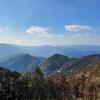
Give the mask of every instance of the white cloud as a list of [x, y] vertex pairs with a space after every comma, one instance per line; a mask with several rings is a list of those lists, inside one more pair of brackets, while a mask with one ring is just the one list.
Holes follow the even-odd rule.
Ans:
[[36, 34], [40, 35], [44, 34], [48, 34], [49, 28], [45, 28], [38, 26], [33, 26], [29, 27], [26, 31], [26, 33], [31, 34]]
[[[7, 29], [6, 28], [6, 32], [4, 28], [1, 29], [3, 29], [3, 33], [8, 33], [6, 34], [2, 34], [0, 37], [0, 43], [8, 43], [22, 45], [26, 45], [30, 46], [35, 45], [64, 45], [79, 44], [93, 44], [100, 45], [100, 37], [99, 33], [93, 32], [92, 31], [92, 30], [87, 31], [83, 32], [85, 33], [83, 34], [80, 32], [73, 31], [77, 33], [73, 34], [64, 34], [60, 35], [62, 34], [52, 33], [52, 32], [51, 28], [40, 27], [36, 26], [32, 26], [28, 28], [24, 33], [19, 33], [18, 35], [18, 32], [15, 32], [11, 30], [11, 31]], [[30, 34], [32, 35], [29, 35]]]
[[75, 32], [80, 32], [89, 31], [87, 30], [91, 29], [91, 27], [87, 25], [65, 25], [65, 29], [66, 31]]
[[30, 34], [37, 37], [45, 37], [52, 38], [57, 37], [61, 37], [62, 35], [51, 33], [49, 32], [51, 28], [42, 27], [38, 26], [32, 26], [28, 28], [25, 32], [25, 33]]

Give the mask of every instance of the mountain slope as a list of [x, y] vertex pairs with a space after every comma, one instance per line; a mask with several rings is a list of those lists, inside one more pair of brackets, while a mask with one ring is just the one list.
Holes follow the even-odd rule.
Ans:
[[44, 73], [44, 74], [49, 75], [60, 69], [60, 67], [64, 65], [65, 63], [70, 61], [71, 59], [69, 57], [62, 55], [58, 54], [54, 54], [56, 55], [51, 56], [47, 59], [46, 59], [42, 65], [40, 65], [40, 67]]
[[19, 54], [17, 55], [13, 55], [12, 57], [2, 61], [1, 63], [0, 61], [0, 66], [3, 66], [10, 69], [15, 71], [22, 72], [28, 71], [32, 69], [34, 69], [34, 67], [35, 67], [43, 61], [44, 61], [44, 58], [35, 57], [27, 54]]
[[62, 71], [66, 74], [81, 73], [79, 72], [86, 71], [95, 70], [100, 69], [100, 54], [94, 54], [96, 55], [91, 55], [83, 57], [78, 60], [70, 65], [69, 66], [65, 65], [62, 67]]
[[4, 57], [11, 56], [15, 54], [21, 53], [25, 53], [27, 51], [23, 48], [25, 47], [15, 45], [7, 44], [0, 44], [0, 59]]

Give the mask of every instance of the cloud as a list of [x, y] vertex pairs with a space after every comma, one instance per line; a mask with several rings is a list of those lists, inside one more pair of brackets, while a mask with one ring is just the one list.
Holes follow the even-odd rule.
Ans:
[[[39, 26], [29, 26], [31, 27], [27, 28], [25, 32], [23, 33], [20, 32], [20, 33], [13, 31], [9, 29], [6, 29], [6, 31], [3, 27], [2, 30], [3, 28], [3, 33], [4, 33], [6, 34], [2, 34], [0, 37], [0, 43], [8, 43], [22, 45], [26, 45], [30, 46], [35, 45], [65, 45], [80, 44], [93, 44], [100, 45], [100, 36], [99, 31], [97, 34], [95, 30], [96, 29], [89, 30], [91, 27], [90, 27], [86, 30], [88, 30], [90, 31], [85, 31], [83, 35], [81, 32], [79, 32], [73, 31], [77, 33], [73, 34], [68, 34], [64, 33], [62, 34], [58, 34], [55, 32], [53, 32], [52, 28], [48, 28]], [[81, 24], [80, 26], [82, 26]], [[86, 26], [85, 24], [84, 26]]]
[[30, 26], [25, 32], [25, 33], [33, 35], [37, 37], [45, 37], [52, 38], [56, 37], [60, 37], [63, 36], [58, 34], [52, 33], [50, 33], [51, 28], [49, 28], [38, 26]]
[[5, 37], [0, 36], [0, 43], [5, 43], [9, 44], [7, 43], [22, 45], [26, 45], [30, 46], [37, 45], [56, 45], [54, 46], [61, 45], [67, 45], [82, 44], [89, 44], [96, 45], [100, 45], [100, 37], [99, 33], [98, 35], [94, 33], [92, 36], [90, 33], [87, 34], [91, 36], [88, 36], [84, 34], [83, 33], [83, 37], [81, 34], [73, 34], [69, 35], [65, 34], [61, 37], [56, 37], [56, 36], [51, 38], [43, 37], [36, 37], [29, 35], [28, 36], [24, 34], [24, 35], [23, 37], [19, 36], [21, 37], [13, 37], [9, 36], [8, 38], [7, 34]]
[[26, 33], [32, 34], [36, 34], [40, 35], [44, 34], [48, 34], [49, 29], [48, 28], [44, 28], [39, 26], [33, 26], [29, 27], [26, 31]]
[[75, 32], [84, 32], [89, 30], [90, 28], [91, 30], [91, 27], [87, 25], [65, 25], [65, 29], [66, 31]]

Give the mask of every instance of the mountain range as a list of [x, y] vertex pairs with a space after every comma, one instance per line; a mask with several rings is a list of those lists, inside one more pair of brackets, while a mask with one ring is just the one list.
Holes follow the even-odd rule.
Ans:
[[19, 72], [21, 72], [32, 71], [30, 70], [35, 68], [45, 60], [45, 58], [41, 57], [37, 57], [26, 54], [17, 54], [15, 55], [14, 55], [10, 57], [6, 57], [2, 59], [1, 58], [0, 65], [1, 66], [11, 69], [9, 70], [11, 70]]
[[71, 65], [66, 64], [62, 67], [61, 68], [60, 70], [64, 73], [68, 75], [69, 74], [75, 74], [83, 72], [91, 71], [92, 69], [92, 71], [100, 69], [100, 54], [94, 54], [96, 55], [91, 55], [83, 57], [81, 57], [81, 58], [76, 60], [75, 62], [70, 64]]
[[41, 69], [46, 75], [53, 74], [51, 73], [56, 71], [63, 65], [70, 60], [69, 59], [67, 56], [66, 56], [58, 54], [54, 54], [56, 55], [53, 55], [46, 59], [40, 66]]
[[24, 72], [33, 71], [38, 65], [44, 74], [45, 75], [50, 75], [54, 74], [58, 72], [62, 72], [67, 75], [69, 74], [73, 74], [78, 73], [84, 71], [94, 70], [98, 68], [100, 68], [100, 54], [96, 54], [85, 56], [83, 56], [79, 58], [74, 58], [70, 57], [60, 54], [55, 54], [47, 58], [39, 57], [32, 56], [28, 54], [18, 54], [14, 55], [10, 57], [9, 56], [0, 60], [0, 66], [2, 66], [6, 68], [10, 68], [8, 69], [19, 72]]
[[70, 74], [74, 74], [79, 73], [83, 71], [86, 71], [95, 70], [99, 68], [100, 68], [100, 54], [96, 54], [85, 56], [78, 58], [73, 58], [58, 54], [56, 54], [52, 56], [45, 60], [41, 66], [40, 65], [40, 69], [41, 67], [45, 75], [49, 75], [57, 73], [62, 72], [67, 75]]
[[49, 75], [53, 74], [57, 72], [62, 72], [66, 74], [73, 73], [75, 73], [80, 72], [87, 69], [88, 71], [90, 68], [94, 68], [94, 66], [100, 66], [100, 46], [86, 45], [81, 45], [63, 46], [22, 46], [7, 44], [0, 44], [0, 66], [2, 66], [10, 69], [11, 70], [21, 72], [25, 72], [34, 70], [38, 65], [44, 74], [45, 75]]
[[90, 55], [95, 54], [100, 54], [100, 46], [92, 45], [78, 45], [62, 46], [52, 46], [48, 45], [40, 46], [21, 46], [17, 45], [5, 44], [0, 44], [0, 59], [5, 58], [3, 57], [11, 56], [17, 54], [22, 54], [24, 53], [35, 56], [45, 57], [47, 58], [55, 54], [60, 54], [71, 57], [78, 57]]

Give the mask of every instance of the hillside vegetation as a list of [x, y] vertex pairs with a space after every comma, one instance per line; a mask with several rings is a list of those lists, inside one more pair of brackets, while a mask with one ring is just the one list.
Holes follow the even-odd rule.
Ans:
[[[20, 73], [13, 71], [9, 71], [11, 70], [0, 67], [0, 100], [100, 100], [100, 55], [91, 55], [89, 56], [83, 57], [77, 60], [71, 64], [66, 64], [68, 65], [70, 65], [70, 67], [64, 65], [61, 70], [54, 73], [48, 76], [45, 76], [40, 69], [38, 65], [33, 71], [24, 73]], [[71, 70], [71, 67], [73, 71], [69, 71]], [[65, 71], [64, 69], [65, 67]]]

